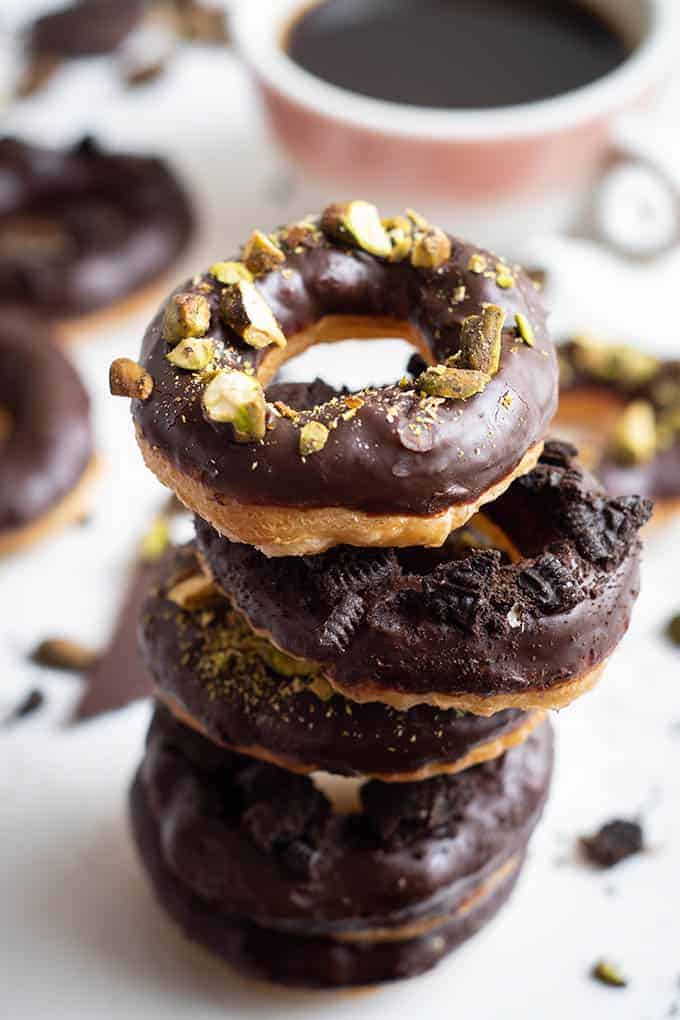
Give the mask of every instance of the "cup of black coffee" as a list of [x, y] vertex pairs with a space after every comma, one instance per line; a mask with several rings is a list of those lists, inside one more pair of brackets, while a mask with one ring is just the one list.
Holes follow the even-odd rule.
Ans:
[[678, 54], [678, 15], [675, 0], [314, 0], [269, 0], [266, 13], [259, 4], [241, 3], [234, 16], [235, 38], [255, 78], [277, 139], [308, 181], [317, 183], [323, 195], [364, 195], [387, 205], [417, 204], [425, 215], [488, 243], [513, 248], [529, 231], [563, 229], [572, 223], [608, 163], [622, 161], [621, 152], [612, 155], [614, 131], [621, 114], [653, 99]]

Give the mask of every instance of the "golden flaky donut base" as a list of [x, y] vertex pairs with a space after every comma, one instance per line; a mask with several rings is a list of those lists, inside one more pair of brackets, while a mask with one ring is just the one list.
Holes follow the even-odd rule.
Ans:
[[90, 505], [91, 487], [101, 469], [101, 462], [95, 454], [90, 461], [74, 488], [48, 512], [24, 527], [7, 531], [0, 531], [0, 556], [10, 555], [20, 551], [62, 529], [86, 516]]
[[[440, 775], [453, 775], [474, 766], [501, 756], [508, 750], [523, 743], [529, 736], [546, 718], [546, 712], [537, 710], [531, 712], [513, 729], [472, 749], [468, 754], [452, 762], [443, 761], [430, 763], [416, 770], [401, 772], [372, 772], [364, 774], [364, 778], [390, 783], [417, 782]], [[290, 772], [306, 775], [322, 771], [323, 767], [316, 764], [303, 762], [285, 753], [272, 751], [259, 745], [245, 745], [227, 744], [218, 740], [170, 694], [156, 688], [153, 696], [166, 706], [178, 721], [196, 731], [209, 740], [234, 752], [273, 764]]]
[[137, 441], [147, 466], [165, 486], [173, 490], [184, 505], [209, 523], [219, 532], [232, 541], [254, 546], [267, 556], [314, 555], [341, 544], [363, 547], [380, 547], [441, 546], [452, 531], [462, 526], [485, 504], [498, 498], [514, 480], [532, 470], [541, 454], [544, 443], [537, 443], [527, 451], [515, 469], [472, 502], [455, 505], [438, 514], [426, 516], [408, 515], [374, 515], [341, 507], [307, 508], [245, 504], [210, 490], [174, 466], [157, 448], [148, 443], [137, 428]]
[[517, 692], [501, 693], [486, 697], [468, 693], [444, 694], [437, 692], [423, 692], [413, 693], [392, 691], [368, 681], [346, 687], [329, 675], [325, 675], [331, 687], [350, 700], [358, 702], [380, 702], [400, 710], [407, 710], [419, 704], [425, 704], [441, 709], [456, 709], [473, 714], [488, 717], [506, 709], [537, 710], [558, 710], [567, 706], [573, 701], [593, 688], [602, 676], [608, 660], [604, 661], [596, 667], [570, 680], [545, 688], [538, 688]]

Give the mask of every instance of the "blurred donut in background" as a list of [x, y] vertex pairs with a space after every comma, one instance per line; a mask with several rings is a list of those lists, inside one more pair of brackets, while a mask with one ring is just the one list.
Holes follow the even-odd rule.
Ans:
[[144, 295], [144, 291], [162, 277], [183, 250], [192, 232], [192, 215], [186, 193], [164, 161], [155, 157], [113, 153], [103, 150], [93, 139], [85, 138], [70, 148], [50, 149], [7, 136], [0, 140], [0, 301], [27, 305], [62, 324], [69, 338], [87, 324], [85, 317], [105, 309], [122, 311], [121, 302]]
[[657, 523], [680, 510], [680, 361], [659, 359], [630, 346], [603, 343], [588, 335], [579, 335], [560, 346], [559, 353], [561, 389], [559, 407], [554, 423], [555, 432], [579, 445], [582, 461], [598, 475], [611, 496], [639, 495], [651, 498], [655, 505], [653, 521]]

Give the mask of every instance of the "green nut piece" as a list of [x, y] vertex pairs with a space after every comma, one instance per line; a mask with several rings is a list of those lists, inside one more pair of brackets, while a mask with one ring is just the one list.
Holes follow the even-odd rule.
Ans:
[[243, 260], [249, 272], [255, 276], [260, 276], [269, 272], [285, 261], [286, 257], [284, 252], [268, 237], [261, 231], [255, 230], [246, 244], [243, 253]]
[[620, 418], [612, 436], [610, 446], [610, 453], [615, 460], [623, 464], [642, 464], [648, 462], [655, 454], [657, 447], [657, 432], [655, 412], [651, 404], [643, 400], [637, 400], [630, 403]]
[[362, 200], [354, 200], [347, 203], [336, 203], [326, 208], [321, 216], [321, 229], [329, 236], [348, 243], [353, 244], [373, 255], [388, 258], [392, 250], [392, 243], [380, 219], [379, 212], [375, 206]]
[[243, 280], [252, 282], [253, 276], [249, 269], [241, 262], [235, 261], [227, 261], [213, 264], [210, 269], [210, 274], [216, 278], [220, 283], [229, 285], [237, 283]]
[[516, 313], [515, 319], [518, 335], [528, 346], [533, 347], [535, 344], [535, 336], [532, 324], [522, 313]]
[[593, 966], [591, 973], [593, 978], [601, 983], [614, 987], [621, 988], [627, 986], [628, 980], [617, 966], [610, 961], [602, 959]]
[[489, 374], [481, 371], [457, 368], [441, 364], [430, 367], [416, 379], [415, 384], [418, 389], [428, 396], [433, 396], [465, 400], [483, 391], [491, 378]]
[[411, 234], [398, 225], [389, 229], [388, 233], [392, 247], [389, 257], [389, 262], [400, 262], [406, 259], [411, 252], [413, 241]]
[[200, 371], [206, 368], [212, 359], [214, 352], [214, 340], [210, 338], [185, 338], [170, 351], [166, 355], [167, 360], [177, 367], [192, 371]]
[[327, 427], [320, 422], [314, 421], [310, 421], [305, 424], [300, 431], [299, 442], [299, 450], [301, 457], [306, 457], [318, 452], [324, 448], [328, 439], [329, 431]]
[[460, 339], [460, 358], [464, 366], [493, 376], [498, 372], [500, 364], [502, 331], [505, 319], [505, 313], [501, 306], [490, 304], [484, 307], [481, 315], [469, 316], [463, 320]]
[[270, 308], [254, 284], [248, 281], [242, 280], [225, 288], [221, 300], [221, 311], [225, 322], [239, 334], [246, 343], [255, 348], [262, 349], [272, 344], [285, 348], [286, 339]]
[[200, 294], [192, 293], [179, 293], [172, 297], [167, 307], [163, 323], [162, 331], [163, 337], [166, 341], [175, 343], [187, 337], [203, 337], [210, 327], [210, 307], [206, 298]]
[[149, 529], [143, 536], [140, 543], [138, 555], [142, 562], [149, 563], [158, 561], [169, 547], [171, 542], [169, 521], [166, 515], [160, 514], [154, 520]]
[[233, 426], [235, 438], [238, 442], [252, 442], [264, 439], [266, 420], [266, 404], [262, 386], [254, 376], [237, 370], [223, 369], [216, 374], [206, 388], [203, 394], [204, 413], [210, 421], [228, 423]]
[[451, 242], [447, 235], [437, 227], [429, 227], [426, 232], [418, 235], [415, 240], [411, 254], [411, 262], [414, 267], [436, 269], [449, 259], [451, 254]]
[[467, 268], [470, 271], [478, 275], [480, 275], [486, 271], [488, 267], [488, 262], [486, 256], [480, 253], [473, 253], [470, 257]]

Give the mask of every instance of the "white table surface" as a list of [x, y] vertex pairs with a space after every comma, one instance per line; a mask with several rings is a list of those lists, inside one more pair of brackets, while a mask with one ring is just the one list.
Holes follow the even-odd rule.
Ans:
[[[113, 356], [135, 355], [151, 306], [72, 349], [93, 400], [97, 444], [107, 467], [95, 496], [92, 522], [0, 565], [0, 717], [34, 685], [47, 691], [46, 708], [0, 733], [0, 1015], [17, 1020], [240, 1018], [388, 1018], [555, 1020], [574, 1018], [660, 1020], [680, 1006], [680, 656], [660, 636], [664, 622], [680, 605], [680, 523], [648, 538], [642, 594], [631, 630], [600, 688], [558, 717], [558, 766], [553, 793], [519, 889], [499, 919], [431, 975], [364, 995], [295, 993], [244, 981], [181, 938], [153, 901], [127, 835], [125, 791], [141, 750], [149, 708], [143, 703], [71, 730], [62, 725], [78, 693], [78, 681], [29, 665], [26, 654], [46, 635], [68, 635], [98, 647], [107, 637], [136, 539], [165, 495], [142, 465], [133, 442], [126, 403], [107, 397], [107, 367]], [[202, 230], [175, 278], [230, 253], [255, 225], [272, 225], [308, 210], [309, 194], [282, 181], [281, 162], [268, 140], [246, 77], [232, 56], [196, 49], [183, 54], [165, 78], [137, 92], [123, 91], [102, 62], [87, 62], [62, 72], [48, 92], [5, 113], [3, 128], [45, 142], [62, 142], [92, 129], [106, 143], [167, 154], [197, 196]], [[643, 269], [618, 264], [588, 244], [539, 237], [529, 253], [555, 267], [556, 329], [588, 326], [669, 352], [678, 350], [678, 322], [673, 310], [680, 273], [680, 256]], [[351, 383], [386, 380], [403, 366], [404, 347], [382, 343], [357, 353], [349, 346], [309, 354], [295, 371]], [[610, 872], [595, 872], [578, 857], [576, 839], [614, 815], [639, 816], [645, 823], [648, 851]], [[658, 117], [636, 127], [640, 141], [647, 136], [670, 166], [680, 158], [680, 89], [675, 85]], [[617, 961], [631, 978], [625, 991], [601, 987], [587, 977], [591, 964], [604, 955]], [[6, 22], [18, 23], [36, 4], [3, 0]]]

